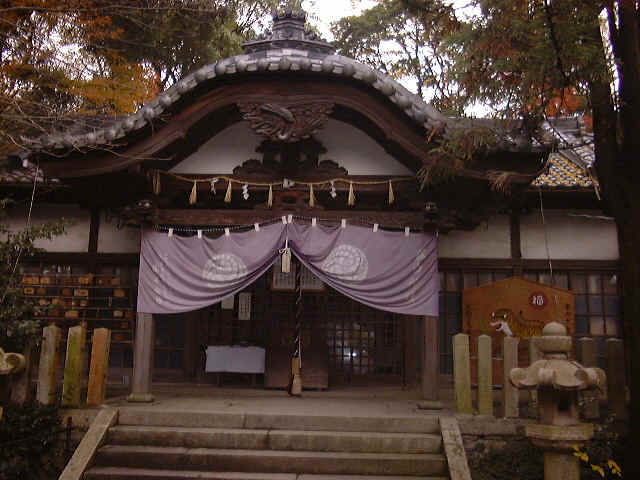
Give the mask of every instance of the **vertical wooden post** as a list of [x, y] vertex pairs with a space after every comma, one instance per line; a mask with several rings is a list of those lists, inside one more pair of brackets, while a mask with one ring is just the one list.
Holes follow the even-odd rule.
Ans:
[[74, 327], [69, 328], [67, 342], [62, 395], [62, 406], [71, 407], [75, 407], [80, 406], [82, 389], [82, 377], [85, 355], [86, 331], [85, 326], [79, 325]]
[[39, 366], [37, 390], [36, 398], [40, 404], [47, 405], [56, 403], [57, 385], [58, 347], [60, 342], [61, 334], [60, 328], [54, 325], [44, 327]]
[[509, 382], [509, 374], [512, 369], [517, 368], [518, 352], [518, 345], [519, 339], [514, 337], [505, 336], [503, 339], [503, 382], [504, 404], [504, 416], [507, 418], [517, 418], [519, 415], [519, 407], [518, 402], [519, 394], [517, 389]]
[[[577, 359], [579, 363], [586, 367], [597, 367], [597, 350], [596, 341], [592, 338], [585, 337], [578, 339], [576, 347]], [[581, 392], [584, 402], [583, 416], [587, 419], [596, 419], [600, 418], [600, 413], [599, 396], [597, 392], [589, 390]]]
[[154, 340], [155, 335], [154, 328], [154, 320], [152, 314], [138, 312], [136, 319], [136, 326], [134, 350], [134, 367], [132, 383], [132, 391], [127, 400], [130, 402], [151, 402], [155, 399], [151, 393], [152, 378]]
[[490, 336], [482, 334], [477, 339], [478, 365], [478, 413], [482, 415], [493, 415], [493, 389], [492, 366], [492, 340]]
[[454, 385], [455, 391], [456, 409], [458, 413], [472, 413], [471, 379], [470, 364], [469, 335], [460, 333], [453, 337], [454, 371]]
[[[543, 356], [539, 349], [536, 347], [534, 339], [535, 337], [531, 337], [529, 340], [529, 365], [531, 365], [537, 361], [543, 358]], [[529, 406], [533, 412], [537, 413], [538, 399], [538, 393], [536, 389], [529, 391]]]
[[111, 337], [111, 330], [104, 328], [99, 328], [94, 330], [93, 335], [89, 377], [87, 399], [87, 405], [100, 405], [104, 403], [106, 392], [106, 388], [108, 372], [108, 366]]
[[606, 341], [607, 363], [607, 388], [609, 413], [615, 415], [616, 420], [622, 420], [627, 419], [626, 400], [625, 370], [623, 340], [611, 338]]
[[440, 355], [439, 346], [439, 317], [435, 316], [426, 316], [423, 318], [424, 336], [421, 373], [422, 379], [421, 383], [422, 389], [422, 398], [429, 401], [438, 402], [439, 398]]

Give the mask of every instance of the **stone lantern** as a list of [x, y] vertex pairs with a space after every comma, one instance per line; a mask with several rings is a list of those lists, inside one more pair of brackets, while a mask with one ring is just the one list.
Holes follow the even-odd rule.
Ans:
[[[26, 364], [24, 356], [16, 353], [5, 353], [1, 347], [0, 349], [0, 403], [4, 403], [10, 392], [10, 384], [9, 375], [12, 374], [18, 373], [24, 369]], [[3, 410], [0, 404], [0, 420], [2, 417]]]
[[545, 480], [578, 480], [580, 476], [579, 459], [573, 455], [573, 446], [583, 446], [585, 442], [593, 437], [593, 424], [580, 423], [578, 405], [578, 391], [587, 389], [600, 388], [605, 384], [605, 373], [600, 368], [584, 368], [577, 362], [568, 360], [568, 354], [572, 347], [572, 340], [562, 323], [551, 322], [544, 327], [541, 337], [531, 339], [543, 355], [543, 359], [537, 361], [525, 369], [520, 368], [512, 369], [509, 376], [512, 384], [518, 389], [538, 390], [538, 411], [539, 423], [526, 426], [526, 436], [531, 439], [532, 443], [544, 449], [544, 462]]

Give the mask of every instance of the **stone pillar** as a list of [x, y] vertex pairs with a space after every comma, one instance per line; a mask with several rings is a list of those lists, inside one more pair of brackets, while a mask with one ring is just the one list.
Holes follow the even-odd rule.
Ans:
[[470, 368], [469, 335], [460, 333], [453, 337], [454, 373], [454, 382], [456, 407], [457, 413], [472, 413], [471, 377]]
[[76, 407], [80, 406], [82, 389], [82, 375], [84, 366], [86, 335], [86, 327], [79, 325], [68, 329], [68, 334], [64, 373], [62, 396], [62, 406], [67, 407]]
[[480, 335], [477, 340], [478, 368], [478, 413], [482, 415], [493, 415], [493, 389], [492, 366], [492, 338], [488, 335]]
[[111, 330], [104, 328], [99, 328], [94, 330], [93, 335], [89, 376], [87, 399], [87, 405], [100, 405], [104, 403], [108, 372], [108, 366], [111, 337]]
[[518, 402], [519, 394], [517, 389], [513, 386], [509, 380], [511, 370], [517, 368], [518, 352], [518, 343], [519, 339], [514, 337], [505, 336], [503, 340], [503, 375], [504, 415], [505, 418], [517, 418], [519, 415], [519, 407]]
[[607, 385], [609, 413], [615, 415], [616, 420], [622, 420], [627, 418], [626, 401], [626, 391], [625, 370], [623, 340], [610, 338], [606, 341], [607, 363]]
[[423, 346], [421, 372], [422, 377], [421, 381], [422, 391], [422, 399], [428, 402], [437, 402], [432, 406], [439, 407], [439, 397], [440, 356], [439, 345], [439, 317], [431, 316], [424, 316], [423, 321], [424, 339]]
[[44, 328], [42, 341], [38, 375], [38, 379], [36, 400], [43, 405], [56, 404], [57, 386], [58, 348], [60, 342], [61, 334], [61, 329], [53, 324]]
[[132, 383], [132, 391], [127, 400], [130, 402], [151, 402], [155, 399], [151, 393], [152, 379], [154, 344], [155, 335], [154, 328], [154, 320], [152, 314], [144, 313], [137, 313], [134, 352], [134, 367]]
[[[584, 337], [579, 339], [578, 338], [576, 349], [577, 361], [585, 367], [597, 367], [597, 348], [596, 341], [592, 338]], [[584, 403], [583, 414], [586, 419], [596, 419], [600, 418], [600, 409], [598, 393], [593, 390], [585, 390], [581, 392]]]
[[562, 479], [569, 480], [580, 479], [580, 470], [579, 459], [573, 455], [562, 452], [550, 451], [548, 450], [543, 452], [544, 468], [544, 480], [555, 480]]

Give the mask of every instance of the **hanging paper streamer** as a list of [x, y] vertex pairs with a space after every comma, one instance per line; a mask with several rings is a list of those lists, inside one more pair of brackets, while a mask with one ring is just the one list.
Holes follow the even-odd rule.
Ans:
[[190, 205], [194, 205], [197, 201], [197, 182], [195, 181], [194, 180], [193, 185], [189, 198], [189, 203]]
[[249, 198], [249, 186], [248, 184], [244, 184], [242, 188], [242, 191], [244, 200], [248, 200]]
[[231, 180], [228, 180], [228, 185], [226, 193], [224, 200], [225, 203], [231, 203], [232, 193], [232, 184]]
[[330, 191], [329, 193], [331, 197], [335, 199], [337, 195], [337, 194], [334, 181], [330, 181]]
[[349, 192], [348, 196], [348, 200], [347, 205], [350, 206], [354, 206], [355, 204], [355, 197], [353, 184], [354, 183], [350, 182]]
[[316, 201], [314, 193], [314, 189], [313, 184], [310, 184], [309, 201], [309, 206], [311, 207], [315, 207]]
[[390, 205], [394, 203], [395, 199], [394, 191], [393, 188], [392, 183], [390, 180], [389, 183], [388, 202]]
[[273, 205], [273, 186], [271, 185], [269, 185], [268, 199], [267, 204], [270, 209]]
[[211, 193], [215, 196], [217, 192], [216, 191], [215, 184], [220, 180], [217, 178], [213, 178], [210, 183], [211, 187]]
[[152, 175], [153, 193], [155, 195], [159, 195], [161, 192], [161, 187], [160, 172], [157, 170], [155, 170]]

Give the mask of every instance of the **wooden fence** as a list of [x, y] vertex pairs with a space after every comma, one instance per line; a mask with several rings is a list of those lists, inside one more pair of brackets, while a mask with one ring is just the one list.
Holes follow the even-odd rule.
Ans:
[[[519, 417], [519, 393], [508, 380], [511, 369], [518, 367], [525, 367], [542, 358], [540, 353], [529, 339], [521, 339], [505, 336], [502, 341], [502, 373], [499, 384], [495, 385], [493, 376], [496, 359], [492, 354], [492, 338], [487, 335], [481, 335], [476, 338], [476, 345], [470, 346], [469, 335], [460, 333], [453, 337], [455, 409], [459, 413], [489, 415], [495, 415], [494, 400], [499, 397], [498, 402], [502, 407], [501, 412], [504, 417], [511, 418]], [[621, 419], [627, 419], [625, 373], [623, 342], [619, 339], [607, 339], [606, 343], [606, 365], [607, 383], [605, 395], [607, 402], [607, 413]], [[586, 367], [598, 367], [596, 339], [585, 337], [578, 340], [575, 347], [576, 360]], [[582, 395], [582, 414], [587, 419], [596, 419], [601, 417], [599, 394], [593, 391], [584, 391]], [[519, 342], [529, 342], [528, 361], [519, 360]], [[530, 407], [535, 408], [537, 397], [535, 391], [530, 391], [528, 400]], [[475, 410], [473, 404], [473, 389], [477, 390]]]

